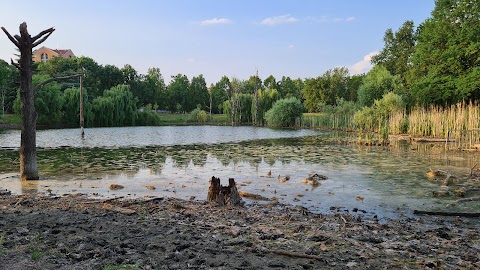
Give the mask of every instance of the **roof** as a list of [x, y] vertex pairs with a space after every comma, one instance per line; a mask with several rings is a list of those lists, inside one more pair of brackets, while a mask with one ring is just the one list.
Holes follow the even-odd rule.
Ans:
[[63, 54], [62, 55], [68, 52], [70, 50], [58, 49], [54, 49], [52, 50], [59, 54]]

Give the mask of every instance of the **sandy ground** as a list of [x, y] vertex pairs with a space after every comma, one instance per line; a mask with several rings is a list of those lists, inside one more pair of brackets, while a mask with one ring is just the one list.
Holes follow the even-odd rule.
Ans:
[[480, 269], [480, 238], [479, 219], [471, 218], [419, 216], [403, 220], [394, 220], [384, 224], [345, 212], [326, 215], [309, 213], [305, 208], [282, 205], [277, 203], [232, 207], [220, 207], [201, 202], [194, 202], [168, 198], [125, 200], [93, 200], [80, 195], [41, 197], [2, 195], [0, 199], [0, 269], [265, 269], [453, 269]]

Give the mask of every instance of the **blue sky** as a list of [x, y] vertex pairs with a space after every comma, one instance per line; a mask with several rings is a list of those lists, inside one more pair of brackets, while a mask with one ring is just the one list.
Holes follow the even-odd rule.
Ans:
[[[113, 64], [120, 68], [129, 63], [139, 72], [145, 74], [149, 67], [159, 67], [167, 83], [172, 75], [185, 74], [190, 78], [203, 74], [208, 83], [216, 83], [223, 75], [245, 79], [254, 74], [256, 69], [263, 80], [271, 74], [279, 80], [283, 76], [294, 78], [316, 77], [335, 67], [348, 67], [352, 75], [369, 71], [368, 56], [383, 48], [383, 35], [388, 28], [396, 30], [407, 20], [413, 20], [416, 27], [429, 16], [434, 7], [434, 0], [334, 0], [168, 0], [149, 1], [145, 0], [128, 1], [102, 0], [64, 1], [2, 0], [2, 14], [0, 22], [12, 35], [17, 34], [20, 23], [26, 21], [31, 35], [53, 26], [56, 30], [43, 45], [51, 48], [72, 49], [75, 54], [91, 57], [100, 64]], [[0, 31], [0, 58], [9, 61], [15, 52], [14, 45]]]

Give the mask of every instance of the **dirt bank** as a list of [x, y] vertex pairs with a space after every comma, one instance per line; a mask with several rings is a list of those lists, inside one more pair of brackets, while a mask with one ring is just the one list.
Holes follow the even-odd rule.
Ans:
[[[92, 200], [80, 195], [71, 195], [60, 197], [35, 197], [2, 195], [0, 199], [0, 269], [326, 269], [347, 269], [440, 268], [451, 269], [459, 268], [480, 269], [480, 232], [477, 219], [457, 218], [436, 218], [421, 216], [414, 219], [391, 221], [386, 224], [380, 224], [374, 220], [362, 220], [362, 216], [334, 213], [330, 215], [312, 214], [303, 208], [274, 204], [243, 207], [213, 207], [201, 202], [193, 202], [166, 198], [127, 200]], [[124, 266], [129, 268], [116, 268], [112, 266]]]

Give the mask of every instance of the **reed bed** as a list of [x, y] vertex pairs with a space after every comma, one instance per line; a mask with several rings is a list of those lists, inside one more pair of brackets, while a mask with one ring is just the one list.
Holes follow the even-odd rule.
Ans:
[[351, 130], [355, 129], [355, 125], [353, 123], [353, 115], [343, 115], [324, 113], [312, 114], [314, 113], [304, 114], [300, 121], [299, 126], [302, 128], [315, 128], [322, 129], [345, 130]]
[[[372, 121], [365, 121], [365, 126], [361, 130], [380, 135], [385, 138], [385, 132], [392, 135], [405, 134], [415, 137], [422, 137], [436, 139], [444, 139], [451, 146], [462, 149], [471, 149], [475, 148], [480, 149], [480, 104], [477, 102], [464, 102], [444, 108], [439, 106], [421, 107], [413, 108], [408, 114], [406, 110], [397, 110], [389, 115], [387, 121], [383, 121], [379, 119], [375, 120], [376, 115], [372, 114]], [[361, 129], [354, 122], [354, 116], [351, 114], [336, 114], [322, 113], [320, 114], [304, 114], [300, 121], [300, 127], [305, 128], [312, 128], [342, 130], [352, 130]]]
[[398, 134], [405, 133], [401, 126], [409, 125], [405, 128], [408, 135], [415, 136], [440, 139], [453, 143], [456, 147], [464, 149], [467, 148], [472, 148], [480, 146], [480, 108], [478, 103], [471, 102], [467, 103], [463, 102], [446, 108], [435, 106], [431, 106], [427, 108], [419, 107], [413, 109], [408, 115], [404, 112], [398, 112], [391, 115], [389, 120], [390, 130], [391, 134]]

